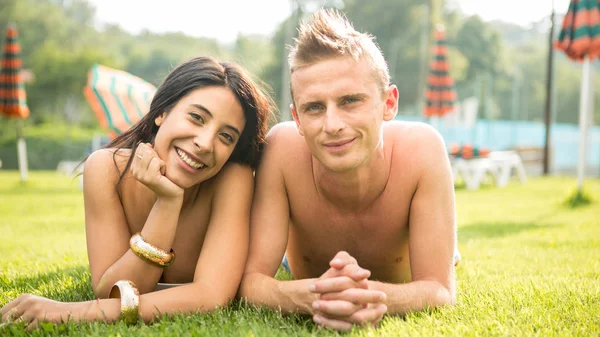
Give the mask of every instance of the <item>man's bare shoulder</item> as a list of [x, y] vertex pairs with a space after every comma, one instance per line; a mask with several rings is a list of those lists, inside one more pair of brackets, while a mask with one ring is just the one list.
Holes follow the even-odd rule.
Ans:
[[428, 124], [420, 122], [398, 121], [391, 121], [384, 124], [384, 144], [391, 144], [394, 157], [399, 157], [403, 158], [402, 162], [407, 162], [407, 160], [414, 164], [419, 163], [426, 165], [443, 160], [447, 159], [447, 150], [443, 139], [441, 135], [435, 128]]
[[407, 146], [415, 149], [428, 148], [432, 145], [438, 146], [443, 145], [443, 139], [440, 133], [435, 128], [428, 124], [420, 122], [398, 121], [391, 121], [384, 124], [384, 136], [386, 141], [392, 141], [394, 145], [401, 145], [400, 148]]
[[271, 151], [276, 153], [279, 158], [282, 156], [295, 156], [301, 153], [307, 153], [308, 148], [303, 137], [299, 134], [297, 126], [294, 122], [281, 122], [271, 128], [267, 136], [266, 147]]

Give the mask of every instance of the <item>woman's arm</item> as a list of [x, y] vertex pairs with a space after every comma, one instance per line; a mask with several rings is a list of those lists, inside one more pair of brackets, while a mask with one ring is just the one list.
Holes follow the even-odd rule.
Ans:
[[[235, 164], [229, 164], [223, 168], [215, 182], [210, 222], [195, 272], [193, 283], [142, 295], [139, 302], [139, 315], [144, 321], [148, 322], [164, 314], [206, 312], [225, 306], [235, 297], [243, 272], [248, 249], [250, 208], [254, 185], [251, 168]], [[35, 329], [41, 321], [58, 322], [70, 320], [79, 321], [105, 320], [112, 323], [120, 317], [120, 299], [105, 299], [93, 301], [65, 303], [55, 301], [42, 297], [25, 294], [7, 304], [1, 310], [3, 322], [19, 320], [25, 322], [28, 330]], [[117, 270], [123, 269], [123, 274], [127, 273], [125, 266], [137, 267], [139, 258], [130, 255], [124, 243], [121, 248], [125, 255], [120, 256], [112, 251], [110, 257], [117, 261], [108, 267]], [[112, 233], [104, 237], [105, 244], [109, 244], [111, 235], [121, 235], [122, 239], [117, 241], [126, 241], [128, 234], [121, 208], [118, 208], [122, 227], [111, 226]], [[89, 257], [96, 262], [111, 263], [104, 255], [97, 254], [96, 259]], [[115, 281], [105, 288], [107, 294]], [[106, 154], [94, 155], [94, 160]], [[155, 268], [142, 261], [142, 265]], [[117, 218], [112, 212], [106, 212]], [[139, 282], [138, 277], [132, 281]], [[97, 248], [102, 246], [92, 244]], [[97, 269], [99, 264], [93, 264]], [[113, 155], [109, 153], [111, 161]]]
[[[254, 179], [250, 168], [237, 164], [227, 164], [215, 178], [210, 219], [207, 231], [195, 271], [193, 283], [146, 294], [140, 297], [139, 313], [143, 320], [148, 322], [162, 314], [203, 312], [213, 310], [217, 307], [224, 307], [235, 297], [243, 272], [248, 250], [250, 209], [254, 185]], [[101, 301], [101, 306], [106, 306], [106, 312], [114, 312], [114, 304], [109, 300]]]
[[[129, 240], [132, 234], [129, 230], [123, 208], [115, 188], [120, 173], [113, 160], [113, 152], [109, 150], [99, 150], [92, 154], [86, 162], [84, 172], [84, 196], [87, 248], [92, 280], [92, 286], [96, 295], [100, 298], [106, 298], [113, 284], [118, 280], [125, 279], [133, 281], [138, 287], [141, 294], [153, 291], [164, 269], [151, 264], [137, 257], [129, 248]], [[145, 223], [142, 234], [147, 241], [168, 251], [173, 242], [181, 206], [181, 199], [157, 199]], [[117, 161], [126, 160], [126, 155], [116, 154]]]

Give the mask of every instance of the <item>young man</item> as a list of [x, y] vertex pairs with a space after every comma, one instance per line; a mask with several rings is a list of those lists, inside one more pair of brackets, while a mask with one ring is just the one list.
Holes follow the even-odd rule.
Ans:
[[[376, 324], [385, 313], [395, 314], [455, 303], [455, 278], [453, 264], [456, 231], [454, 193], [450, 166], [443, 140], [435, 130], [425, 124], [392, 121], [397, 113], [398, 90], [390, 81], [387, 65], [372, 36], [357, 32], [344, 17], [332, 10], [321, 10], [314, 15], [312, 22], [301, 26], [297, 42], [290, 55], [293, 122], [279, 124], [270, 131], [262, 163], [256, 173], [257, 180], [251, 219], [251, 237], [249, 257], [239, 293], [249, 301], [283, 311], [310, 314], [317, 324], [340, 330], [350, 329], [353, 324]], [[285, 252], [294, 280], [280, 281], [273, 279]]]

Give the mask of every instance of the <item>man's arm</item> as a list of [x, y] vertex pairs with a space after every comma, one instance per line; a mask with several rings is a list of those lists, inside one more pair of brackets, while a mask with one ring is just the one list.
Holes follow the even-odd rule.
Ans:
[[248, 259], [240, 288], [240, 296], [245, 297], [251, 302], [286, 312], [312, 313], [311, 304], [318, 296], [309, 291], [309, 286], [315, 281], [310, 279], [293, 281], [279, 281], [274, 278], [286, 249], [290, 219], [289, 204], [281, 164], [293, 159], [294, 151], [288, 147], [289, 138], [295, 136], [296, 130], [294, 125], [290, 123], [282, 123], [272, 128], [267, 137], [267, 142], [261, 163], [256, 173], [256, 185], [251, 214], [250, 243]]
[[416, 152], [423, 156], [420, 162], [420, 174], [417, 185], [410, 207], [409, 230], [409, 248], [412, 282], [405, 284], [388, 284], [370, 281], [371, 288], [383, 291], [387, 294], [387, 302], [388, 312], [400, 314], [424, 309], [428, 307], [436, 307], [455, 303], [455, 277], [453, 263], [453, 256], [456, 239], [455, 207], [454, 188], [451, 173], [451, 169], [444, 141], [437, 131], [428, 126], [418, 126], [419, 139]]

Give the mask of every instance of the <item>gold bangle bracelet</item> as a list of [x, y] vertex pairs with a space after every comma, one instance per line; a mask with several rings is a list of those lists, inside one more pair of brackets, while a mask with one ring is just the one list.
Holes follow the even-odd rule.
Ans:
[[109, 296], [109, 298], [120, 298], [120, 319], [121, 319], [128, 324], [136, 324], [139, 318], [139, 293], [137, 287], [132, 281], [126, 280], [118, 280], [111, 289]]
[[146, 261], [154, 264], [161, 267], [166, 267], [172, 264], [175, 260], [175, 253], [171, 248], [171, 252], [167, 252], [145, 241], [139, 232], [133, 235], [130, 240], [130, 247], [133, 253], [142, 259]]

